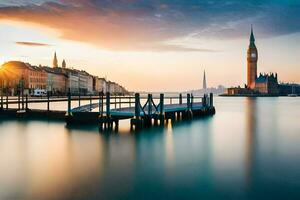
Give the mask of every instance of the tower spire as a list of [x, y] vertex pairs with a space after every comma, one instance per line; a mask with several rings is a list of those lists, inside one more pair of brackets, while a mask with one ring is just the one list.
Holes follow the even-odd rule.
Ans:
[[206, 78], [205, 71], [204, 69], [203, 82], [203, 89], [206, 90], [207, 89]]
[[58, 62], [56, 54], [56, 51], [54, 54], [53, 64], [53, 68], [58, 67]]
[[250, 40], [250, 46], [255, 46], [255, 36], [254, 38], [253, 27], [251, 23], [251, 27]]
[[62, 68], [66, 68], [66, 63], [64, 59], [62, 63]]

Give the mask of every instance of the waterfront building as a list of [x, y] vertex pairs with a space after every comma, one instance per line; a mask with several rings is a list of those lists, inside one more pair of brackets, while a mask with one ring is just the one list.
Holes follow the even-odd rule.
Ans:
[[274, 75], [273, 73], [269, 74], [262, 74], [260, 73], [259, 77], [256, 79], [255, 84], [255, 90], [262, 94], [269, 94], [274, 95], [278, 94], [278, 86], [277, 73]]
[[255, 44], [255, 39], [252, 26], [251, 25], [250, 40], [250, 41], [247, 52], [247, 83], [244, 88], [238, 87], [227, 88], [227, 94], [230, 95], [261, 95], [259, 94], [266, 95], [277, 95], [279, 94], [278, 83], [277, 73], [275, 74], [272, 73], [268, 74], [261, 74], [257, 77], [257, 68], [258, 56], [258, 52], [257, 48]]
[[299, 97], [300, 93], [300, 84], [290, 83], [280, 83], [278, 87], [279, 93], [281, 95], [298, 95]]
[[107, 81], [103, 78], [99, 78], [92, 75], [85, 71], [71, 68], [67, 68], [66, 61], [64, 60], [62, 61], [62, 65], [63, 66], [59, 67], [56, 53], [55, 51], [53, 61], [53, 67], [41, 66], [33, 66], [28, 63], [17, 61], [12, 61], [5, 63], [1, 66], [0, 75], [0, 86], [10, 93], [8, 94], [15, 95], [21, 92], [22, 90], [24, 94], [34, 94], [34, 89], [40, 89], [45, 90], [45, 92], [49, 91], [52, 94], [57, 94], [61, 95], [66, 94], [69, 90], [72, 95], [88, 95], [95, 94], [99, 92], [104, 92], [102, 93], [110, 92], [114, 94], [117, 93], [121, 94], [127, 92], [125, 88], [114, 82], [107, 83]]
[[43, 67], [47, 74], [47, 91], [49, 91], [52, 95], [56, 94], [56, 95], [60, 94], [65, 94], [66, 92], [66, 88], [67, 76], [63, 73], [57, 72], [51, 68], [47, 67]]
[[111, 93], [112, 94], [116, 93], [115, 92], [115, 83], [111, 81], [108, 81], [107, 84], [107, 92]]
[[93, 77], [93, 89], [95, 93], [97, 93], [101, 92], [105, 94], [106, 92], [106, 82], [105, 78], [100, 78], [96, 76], [97, 77]]
[[105, 78], [99, 78], [99, 85], [100, 89], [99, 87], [100, 90], [98, 91], [103, 91], [104, 95], [107, 91], [107, 82]]
[[93, 94], [94, 93], [93, 84], [93, 76], [89, 74], [86, 72], [87, 78], [87, 93], [89, 94]]
[[33, 94], [35, 88], [36, 89], [46, 89], [47, 83], [47, 74], [44, 70], [39, 67], [33, 66], [28, 63], [26, 63], [18, 61], [10, 61], [8, 62], [3, 64], [2, 67], [1, 74], [1, 78], [3, 83], [3, 87], [9, 88], [9, 92], [13, 95], [17, 94], [21, 89], [22, 89], [25, 94]]

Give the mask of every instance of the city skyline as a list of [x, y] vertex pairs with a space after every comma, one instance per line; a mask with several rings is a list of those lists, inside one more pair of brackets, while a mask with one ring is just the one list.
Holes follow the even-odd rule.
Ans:
[[[197, 89], [202, 87], [201, 82], [204, 67], [208, 77], [207, 87], [215, 87], [219, 85], [224, 85], [228, 87], [246, 83], [245, 68], [247, 62], [245, 58], [251, 23], [254, 26], [260, 55], [258, 66], [263, 72], [278, 72], [280, 81], [289, 82], [300, 82], [299, 72], [299, 65], [297, 59], [300, 49], [297, 45], [300, 41], [299, 27], [295, 21], [300, 12], [299, 3], [292, 1], [258, 1], [254, 3], [250, 1], [241, 2], [235, 1], [222, 3], [218, 2], [204, 1], [200, 3], [195, 1], [185, 4], [181, 1], [174, 3], [167, 1], [163, 3], [131, 1], [130, 7], [125, 1], [107, 2], [105, 5], [99, 1], [89, 1], [85, 4], [81, 1], [25, 1], [20, 3], [4, 1], [0, 4], [0, 32], [1, 36], [0, 63], [11, 60], [18, 60], [37, 65], [52, 66], [52, 55], [56, 50], [59, 64], [65, 59], [69, 66], [88, 71], [93, 74], [115, 80], [130, 90], [149, 91], [184, 91], [192, 88]], [[277, 20], [269, 20], [273, 15], [270, 10], [274, 13], [286, 13], [285, 17]], [[213, 7], [217, 8], [221, 13], [212, 12]], [[60, 21], [57, 16], [63, 16], [65, 22]], [[80, 22], [81, 26], [76, 28], [75, 22]], [[107, 32], [101, 31], [99, 27], [104, 27]], [[104, 19], [109, 19], [111, 23], [106, 23]], [[105, 7], [108, 12], [101, 12]], [[140, 21], [147, 22], [148, 27]], [[237, 8], [230, 11], [231, 6]], [[69, 22], [74, 23], [68, 27]], [[179, 20], [177, 24], [175, 19]]]

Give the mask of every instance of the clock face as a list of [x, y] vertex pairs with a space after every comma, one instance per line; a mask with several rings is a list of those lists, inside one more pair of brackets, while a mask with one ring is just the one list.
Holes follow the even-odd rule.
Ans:
[[251, 57], [254, 58], [256, 58], [256, 54], [255, 53], [251, 53]]

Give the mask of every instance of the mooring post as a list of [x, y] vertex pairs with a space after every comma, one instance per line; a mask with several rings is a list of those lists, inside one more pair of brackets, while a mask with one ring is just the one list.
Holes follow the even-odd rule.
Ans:
[[8, 86], [6, 89], [6, 110], [8, 110]]
[[140, 94], [139, 93], [135, 93], [135, 118], [139, 119], [140, 115], [140, 105], [139, 107], [140, 103]]
[[164, 95], [162, 92], [160, 95], [160, 114], [163, 114], [164, 112]]
[[90, 94], [90, 107], [89, 109], [91, 112], [92, 108], [92, 96]]
[[21, 96], [22, 94], [21, 98], [22, 96], [22, 110], [24, 110], [24, 90], [22, 86]]
[[160, 95], [160, 101], [159, 106], [160, 104], [160, 111], [159, 109], [160, 115], [160, 125], [163, 125], [164, 123], [164, 95], [162, 92]]
[[194, 97], [192, 93], [191, 96], [191, 102], [190, 106], [191, 110], [193, 109]]
[[78, 99], [78, 105], [80, 108], [81, 104], [81, 96], [79, 92]]
[[3, 89], [1, 87], [1, 110], [3, 110]]
[[101, 109], [101, 105], [102, 97], [101, 99], [101, 94], [99, 91], [98, 95], [99, 99], [98, 100], [99, 114], [101, 117], [102, 115]]
[[210, 93], [210, 107], [213, 107], [213, 93]]
[[28, 94], [26, 94], [26, 99], [25, 97], [26, 100], [25, 105], [25, 109], [28, 110]]
[[148, 114], [151, 119], [152, 107], [152, 100], [151, 102], [152, 98], [152, 94], [148, 94], [148, 101], [147, 99], [148, 103]]
[[182, 94], [180, 92], [179, 97], [179, 103], [181, 106], [182, 102]]
[[20, 110], [20, 91], [18, 91], [18, 110]]
[[101, 114], [103, 117], [104, 107], [104, 94], [105, 93], [101, 92]]
[[106, 94], [106, 116], [110, 116], [110, 94], [108, 91]]
[[68, 115], [70, 115], [71, 111], [71, 93], [69, 88], [68, 95]]
[[205, 107], [206, 107], [206, 95], [205, 93], [203, 97], [202, 100], [203, 98], [202, 106]]
[[190, 94], [188, 92], [187, 97], [187, 110], [190, 110], [190, 103], [191, 105], [190, 101], [191, 99], [190, 98]]
[[51, 111], [50, 110], [50, 94], [48, 90], [47, 95], [47, 112]]

